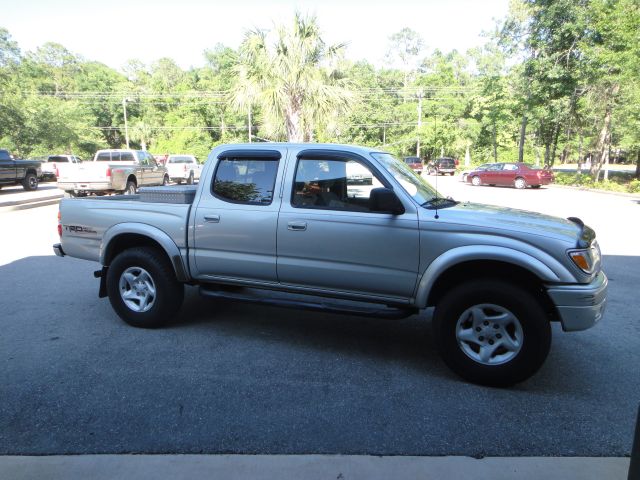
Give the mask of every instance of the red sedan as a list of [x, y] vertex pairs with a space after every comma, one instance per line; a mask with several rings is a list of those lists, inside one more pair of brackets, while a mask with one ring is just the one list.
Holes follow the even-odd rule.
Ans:
[[530, 166], [524, 163], [496, 163], [490, 165], [484, 170], [477, 170], [469, 172], [466, 177], [466, 182], [475, 186], [482, 185], [492, 185], [513, 186], [519, 189], [523, 189], [529, 186], [535, 188], [552, 183], [554, 179], [551, 171]]

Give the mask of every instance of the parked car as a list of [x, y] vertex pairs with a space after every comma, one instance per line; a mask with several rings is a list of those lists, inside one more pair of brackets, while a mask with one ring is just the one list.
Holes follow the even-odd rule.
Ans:
[[483, 171], [487, 169], [493, 163], [486, 163], [471, 169], [464, 170], [461, 174], [461, 178], [460, 176], [462, 182], [466, 182], [467, 177], [470, 172], [477, 171]]
[[81, 158], [74, 155], [61, 154], [63, 155], [51, 155], [42, 161], [41, 168], [42, 166], [42, 173], [43, 179], [48, 180], [56, 180], [57, 176], [57, 165], [60, 163], [68, 163], [77, 164], [82, 162]]
[[61, 163], [57, 165], [58, 171], [57, 186], [72, 196], [84, 196], [88, 194], [95, 194], [102, 195], [112, 193], [118, 193], [135, 194], [139, 186], [165, 185], [170, 181], [166, 168], [157, 164], [153, 156], [145, 150], [109, 149], [96, 152], [93, 161], [83, 162], [79, 164]]
[[41, 165], [40, 162], [28, 160], [17, 160], [12, 157], [8, 150], [0, 149], [0, 189], [3, 186], [22, 185], [24, 189], [28, 191], [37, 189], [39, 179], [42, 175]]
[[423, 164], [422, 160], [418, 157], [412, 156], [408, 156], [410, 157], [404, 157], [404, 162], [414, 171], [419, 175], [421, 175], [423, 171]]
[[[157, 327], [174, 318], [182, 304], [185, 284], [199, 286], [199, 292], [207, 297], [373, 317], [400, 318], [433, 306], [433, 338], [445, 362], [462, 377], [477, 383], [504, 387], [534, 375], [549, 353], [553, 320], [561, 323], [564, 331], [585, 330], [601, 320], [606, 303], [607, 279], [601, 268], [600, 252], [594, 231], [577, 218], [564, 219], [514, 209], [459, 202], [443, 196], [391, 154], [372, 148], [329, 144], [256, 143], [217, 146], [210, 154], [198, 186], [147, 187], [134, 196], [61, 200], [58, 230], [61, 240], [54, 247], [54, 253], [99, 262], [99, 297], [108, 297], [114, 310], [124, 321], [135, 327]], [[252, 286], [248, 292], [237, 286]]]
[[185, 182], [190, 185], [195, 181], [200, 179], [201, 170], [201, 166], [197, 161], [196, 157], [192, 155], [169, 155], [166, 160], [165, 167], [166, 165], [170, 180], [179, 184]]
[[552, 183], [554, 179], [553, 173], [549, 170], [538, 168], [522, 163], [495, 163], [489, 165], [486, 169], [482, 170], [477, 169], [469, 173], [466, 178], [467, 183], [470, 183], [475, 186], [482, 185], [499, 186], [513, 186], [518, 189], [523, 189], [529, 186], [533, 188], [540, 188], [541, 185], [546, 185]]
[[444, 175], [449, 174], [453, 176], [455, 173], [456, 168], [455, 159], [447, 157], [442, 157], [428, 163], [427, 167], [428, 175], [437, 175], [442, 174]]

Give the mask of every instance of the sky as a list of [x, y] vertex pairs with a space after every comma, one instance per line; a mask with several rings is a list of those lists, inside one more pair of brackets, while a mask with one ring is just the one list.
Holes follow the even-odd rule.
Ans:
[[183, 68], [204, 66], [203, 52], [219, 43], [235, 49], [239, 46], [246, 31], [254, 28], [271, 29], [274, 25], [289, 22], [295, 11], [317, 16], [326, 43], [347, 42], [346, 57], [353, 60], [365, 59], [378, 66], [382, 66], [389, 43], [389, 37], [406, 26], [420, 33], [429, 52], [437, 48], [443, 51], [458, 50], [462, 52], [484, 43], [481, 33], [492, 29], [495, 20], [507, 15], [509, 0], [371, 0], [367, 1], [345, 0], [274, 0], [268, 1], [246, 0], [228, 0], [224, 2], [197, 0], [159, 0], [154, 2], [114, 0], [0, 0], [0, 27], [6, 28], [23, 52], [34, 50], [46, 42], [57, 42], [88, 60], [99, 61], [119, 70], [131, 59], [137, 59], [148, 65], [162, 57], [172, 58]]

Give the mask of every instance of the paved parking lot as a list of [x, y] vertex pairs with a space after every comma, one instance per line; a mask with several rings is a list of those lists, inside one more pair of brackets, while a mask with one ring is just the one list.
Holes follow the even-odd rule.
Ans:
[[96, 264], [52, 255], [50, 245], [56, 241], [56, 206], [0, 213], [0, 388], [0, 454], [107, 453], [137, 452], [142, 453], [310, 453], [497, 456], [501, 455], [628, 456], [640, 394], [640, 338], [638, 285], [640, 280], [639, 199], [556, 188], [523, 191], [463, 185], [454, 178], [438, 178], [439, 189], [453, 197], [582, 218], [597, 230], [611, 282], [608, 310], [603, 322], [587, 332], [564, 334], [556, 327], [551, 353], [544, 367], [533, 379], [505, 391], [466, 384], [450, 373], [435, 353], [427, 313], [400, 321], [329, 315], [203, 299], [190, 289], [181, 315], [173, 326], [152, 332], [128, 327], [115, 316], [106, 300], [97, 298]]

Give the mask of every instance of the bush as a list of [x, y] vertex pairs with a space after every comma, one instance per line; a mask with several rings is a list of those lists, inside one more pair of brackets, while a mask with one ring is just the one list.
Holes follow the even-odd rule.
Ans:
[[628, 178], [620, 177], [614, 177], [608, 180], [603, 180], [599, 182], [595, 182], [589, 175], [583, 174], [577, 174], [560, 172], [556, 172], [554, 176], [556, 184], [569, 186], [627, 193], [640, 193], [640, 180], [635, 179], [630, 181]]

